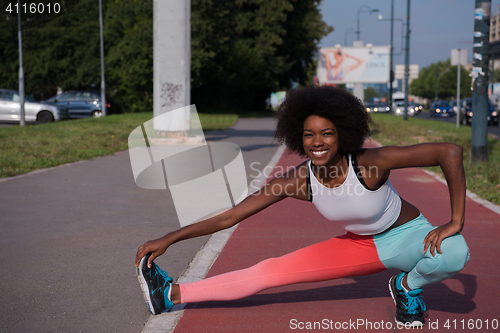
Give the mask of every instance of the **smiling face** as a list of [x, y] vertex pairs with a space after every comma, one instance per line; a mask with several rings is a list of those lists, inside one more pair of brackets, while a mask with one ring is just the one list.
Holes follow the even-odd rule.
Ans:
[[321, 166], [333, 163], [337, 163], [341, 159], [339, 137], [336, 126], [328, 119], [315, 115], [311, 115], [304, 120], [303, 131], [303, 145], [305, 153], [312, 161], [314, 165]]

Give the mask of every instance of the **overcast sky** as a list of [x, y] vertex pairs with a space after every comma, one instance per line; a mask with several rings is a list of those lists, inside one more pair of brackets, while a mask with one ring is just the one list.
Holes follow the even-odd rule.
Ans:
[[[468, 61], [471, 62], [472, 50], [475, 0], [412, 0], [410, 11], [410, 64], [418, 64], [421, 68], [438, 61], [444, 61], [450, 57], [451, 49], [456, 48], [466, 48], [470, 51]], [[389, 19], [391, 14], [391, 0], [323, 0], [321, 7], [323, 18], [328, 24], [334, 27], [335, 31], [323, 39], [321, 45], [323, 47], [332, 47], [336, 44], [343, 45], [347, 36], [347, 45], [352, 47], [352, 42], [356, 40], [356, 34], [352, 33], [345, 34], [348, 29], [357, 30], [358, 9], [364, 5], [380, 11], [371, 14], [367, 13], [367, 8], [363, 8], [363, 12], [359, 15], [360, 23], [360, 40], [375, 45], [390, 45], [390, 21], [378, 21], [378, 15], [383, 15], [383, 19]], [[394, 18], [406, 21], [407, 7], [407, 0], [394, 0]], [[394, 21], [394, 53], [401, 52], [401, 21]], [[500, 0], [491, 0], [492, 14], [496, 14]], [[394, 56], [394, 64], [404, 64], [404, 54]]]

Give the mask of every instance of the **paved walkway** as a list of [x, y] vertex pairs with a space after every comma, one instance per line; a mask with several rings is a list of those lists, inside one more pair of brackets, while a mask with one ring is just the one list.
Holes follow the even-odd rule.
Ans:
[[[317, 283], [298, 284], [266, 290], [248, 298], [227, 302], [210, 302], [189, 304], [175, 329], [174, 333], [215, 332], [244, 332], [337, 331], [377, 331], [398, 332], [394, 319], [395, 306], [388, 290], [388, 279], [397, 271], [391, 270], [372, 275]], [[466, 223], [463, 232], [470, 248], [471, 260], [461, 272], [451, 279], [426, 287], [423, 294], [428, 307], [428, 323], [423, 331], [463, 331], [488, 332], [500, 330], [498, 310], [500, 306], [498, 276], [500, 272], [497, 236], [500, 232], [500, 209], [495, 206], [496, 212], [468, 198], [466, 212]], [[302, 247], [345, 233], [341, 227], [324, 219], [310, 203], [288, 198], [278, 203], [240, 223], [208, 273], [210, 276], [250, 266], [264, 259], [282, 255]], [[450, 210], [447, 186], [425, 171], [413, 169], [396, 170], [391, 173], [392, 183], [402, 197], [417, 206], [430, 222], [436, 225], [448, 222]], [[281, 169], [298, 164], [302, 160], [294, 155], [284, 155], [280, 159], [276, 169]], [[175, 311], [155, 317], [165, 317], [174, 315]], [[162, 331], [168, 331], [167, 327], [156, 327]]]
[[[108, 156], [35, 172], [23, 176], [0, 179], [0, 304], [0, 332], [140, 332], [150, 315], [144, 303], [135, 272], [134, 261], [137, 248], [147, 240], [155, 239], [179, 228], [176, 211], [169, 191], [141, 189], [134, 183], [128, 151]], [[210, 141], [222, 140], [236, 143], [241, 147], [249, 178], [253, 177], [270, 161], [278, 146], [273, 140], [275, 121], [271, 118], [241, 119], [229, 130], [208, 132], [206, 136]], [[173, 245], [168, 251], [176, 260], [163, 256], [156, 261], [162, 266], [168, 264], [170, 274], [177, 279], [210, 237], [206, 236]]]

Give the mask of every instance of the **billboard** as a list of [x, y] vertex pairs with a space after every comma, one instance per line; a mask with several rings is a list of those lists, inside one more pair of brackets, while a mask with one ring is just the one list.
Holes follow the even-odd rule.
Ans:
[[389, 82], [389, 62], [390, 46], [367, 46], [365, 47], [343, 47], [321, 48], [318, 55], [317, 76], [320, 84], [331, 83], [337, 84], [348, 83], [382, 83]]

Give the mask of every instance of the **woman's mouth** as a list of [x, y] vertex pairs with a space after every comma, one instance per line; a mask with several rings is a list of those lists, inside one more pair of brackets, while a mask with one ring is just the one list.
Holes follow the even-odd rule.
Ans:
[[319, 150], [317, 151], [311, 151], [314, 156], [317, 157], [321, 157], [327, 154], [329, 150]]

